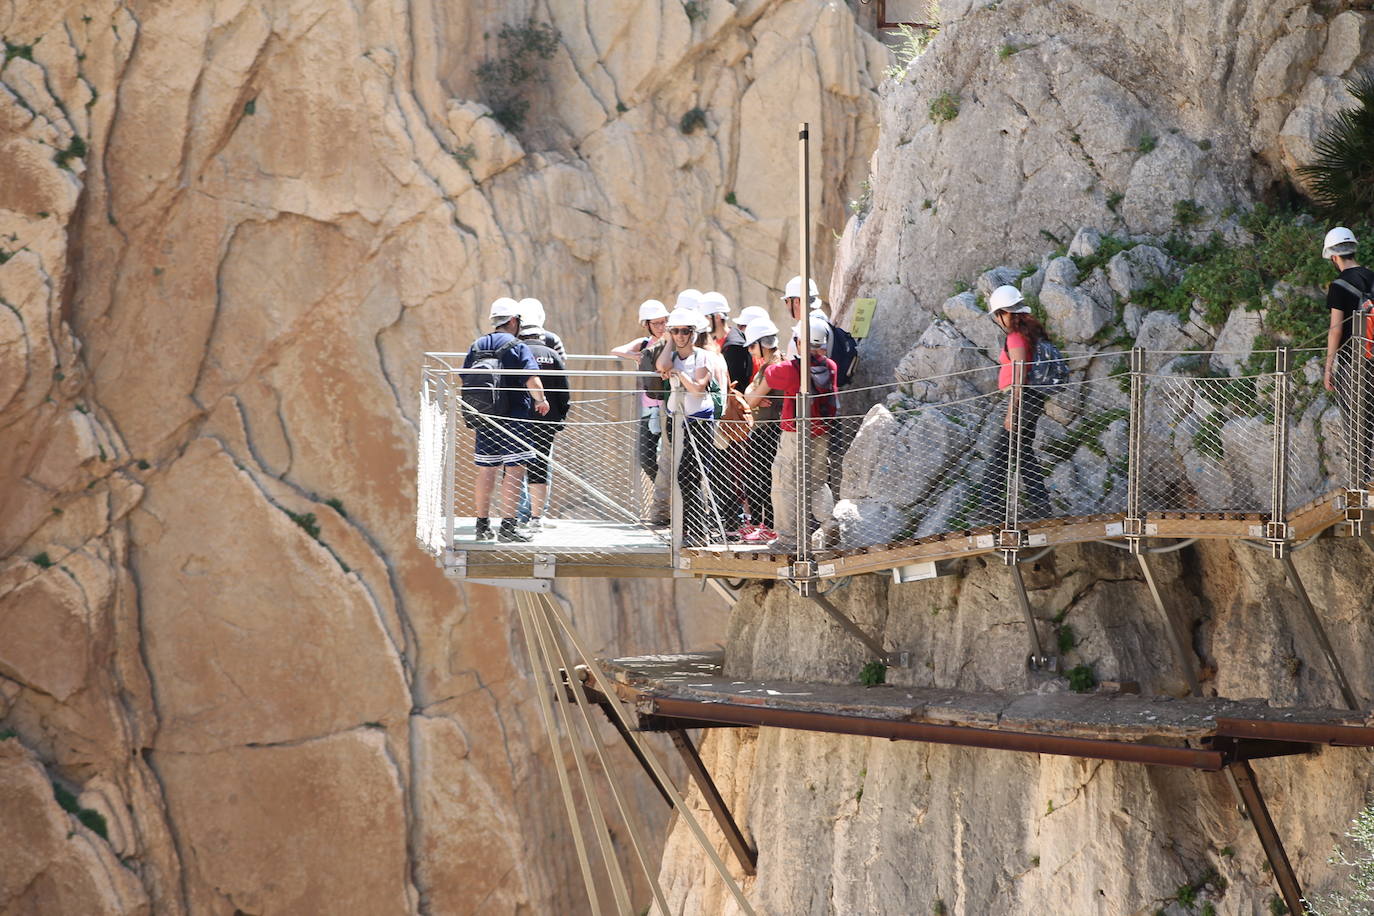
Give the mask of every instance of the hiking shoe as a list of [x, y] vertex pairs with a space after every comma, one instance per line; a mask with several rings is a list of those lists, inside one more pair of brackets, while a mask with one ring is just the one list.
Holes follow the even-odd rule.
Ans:
[[478, 541], [489, 541], [493, 539], [494, 535], [489, 521], [485, 519], [477, 519], [475, 529], [474, 539]]
[[519, 530], [512, 520], [503, 520], [496, 538], [497, 542], [511, 542], [524, 543], [532, 540], [532, 535]]
[[764, 526], [754, 526], [743, 538], [743, 542], [751, 544], [768, 544], [777, 540], [779, 536], [777, 532]]
[[539, 533], [544, 530], [545, 526], [544, 521], [539, 517], [532, 517], [524, 524], [524, 530], [531, 535]]

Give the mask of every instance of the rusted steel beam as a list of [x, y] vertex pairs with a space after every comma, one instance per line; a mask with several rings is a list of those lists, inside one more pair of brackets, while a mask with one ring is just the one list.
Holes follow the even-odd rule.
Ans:
[[1217, 736], [1247, 738], [1270, 741], [1285, 741], [1353, 747], [1374, 747], [1374, 726], [1369, 727], [1242, 719], [1218, 717], [1215, 721]]
[[684, 761], [691, 776], [696, 783], [730, 846], [734, 852], [745, 874], [752, 876], [756, 874], [757, 851], [748, 844], [724, 801], [690, 737], [683, 728], [676, 728], [669, 732]]
[[974, 728], [781, 709], [763, 706], [750, 706], [656, 697], [643, 697], [656, 716], [792, 729], [921, 742], [1191, 768], [1208, 771], [1219, 771], [1228, 763], [1226, 756], [1218, 751]]
[[1220, 751], [1233, 761], [1262, 759], [1285, 756], [1297, 756], [1314, 752], [1318, 747], [1311, 743], [1282, 740], [1272, 740], [1228, 737], [1213, 737], [1203, 739], [1204, 744], [1211, 749]]
[[1296, 914], [1306, 912], [1301, 889], [1296, 876], [1268, 810], [1252, 769], [1248, 762], [1242, 760], [1228, 765], [1226, 772], [1243, 800], [1249, 817], [1264, 850], [1289, 913]]

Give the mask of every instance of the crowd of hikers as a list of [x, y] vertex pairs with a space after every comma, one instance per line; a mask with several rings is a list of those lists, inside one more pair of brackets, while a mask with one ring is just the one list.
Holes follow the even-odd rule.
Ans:
[[[683, 438], [675, 478], [682, 505], [683, 544], [738, 543], [793, 550], [799, 537], [820, 538], [820, 546], [832, 546], [836, 535], [829, 509], [839, 488], [841, 442], [836, 429], [840, 392], [852, 383], [859, 359], [855, 338], [830, 320], [812, 280], [804, 297], [802, 277], [793, 277], [780, 295], [794, 324], [785, 338], [766, 308], [749, 305], [733, 316], [725, 295], [685, 288], [670, 308], [655, 298], [638, 306], [639, 335], [610, 352], [641, 371], [636, 463], [654, 487], [647, 523], [661, 527], [670, 524], [667, 470], [679, 413]], [[544, 528], [553, 444], [571, 408], [565, 348], [558, 336], [545, 328], [545, 310], [539, 300], [500, 298], [490, 305], [491, 332], [474, 341], [463, 363], [464, 420], [474, 429], [476, 539], [527, 543]], [[1032, 444], [1048, 398], [1069, 378], [1066, 363], [1016, 286], [1004, 285], [990, 293], [987, 314], [1006, 335], [999, 357], [998, 389], [1022, 391], [1019, 400], [1009, 397], [981, 479], [972, 486], [973, 518], [993, 524], [1005, 517], [1012, 462], [1024, 493], [1020, 517], [1047, 518], [1053, 515], [1044, 473]], [[1326, 234], [1322, 252], [1339, 273], [1327, 293], [1330, 320], [1324, 383], [1329, 390], [1350, 376], [1353, 364], [1351, 337], [1374, 338], [1374, 273], [1355, 261], [1357, 242], [1351, 230], [1339, 226]], [[816, 510], [810, 519], [797, 519], [799, 425], [809, 428], [806, 489]], [[803, 390], [801, 348], [808, 351], [810, 424], [797, 424], [798, 394]], [[1374, 422], [1366, 422], [1357, 439], [1366, 469], [1374, 472]], [[500, 525], [493, 530], [490, 515], [499, 484]], [[1374, 345], [1365, 343], [1364, 355], [1374, 360]]]

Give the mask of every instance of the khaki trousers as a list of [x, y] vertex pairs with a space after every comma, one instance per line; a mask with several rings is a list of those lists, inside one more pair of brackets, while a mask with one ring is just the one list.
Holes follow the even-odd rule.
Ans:
[[[797, 473], [799, 433], [791, 431], [783, 431], [772, 467], [772, 497], [775, 528], [784, 544], [794, 544], [800, 536], [797, 521]], [[829, 472], [829, 434], [811, 436], [808, 446], [808, 469], [806, 487], [810, 494], [812, 518], [818, 522], [827, 521], [833, 506], [827, 483]], [[800, 534], [809, 536], [809, 530]]]

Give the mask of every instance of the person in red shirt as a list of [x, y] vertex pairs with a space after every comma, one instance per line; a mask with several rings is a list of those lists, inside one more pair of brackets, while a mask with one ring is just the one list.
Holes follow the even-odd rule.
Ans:
[[781, 441], [772, 467], [773, 513], [780, 548], [787, 550], [795, 548], [798, 536], [809, 535], [813, 522], [820, 523], [824, 521], [816, 510], [828, 504], [827, 489], [830, 456], [829, 439], [837, 408], [837, 366], [827, 355], [830, 343], [829, 327], [825, 319], [812, 317], [808, 323], [809, 360], [811, 370], [808, 390], [811, 395], [809, 416], [808, 473], [805, 483], [811, 499], [813, 519], [804, 520], [807, 530], [801, 531], [802, 520], [797, 519], [796, 486], [798, 451], [797, 396], [802, 388], [800, 357], [766, 366], [764, 373], [768, 386], [784, 395], [781, 419]]
[[[1048, 336], [1044, 326], [1033, 316], [1017, 287], [1008, 285], [997, 288], [990, 298], [989, 315], [1006, 333], [1006, 342], [999, 356], [998, 387], [1010, 395], [1015, 386], [1021, 386], [1021, 418], [1019, 434], [1018, 467], [1028, 500], [1022, 516], [1047, 519], [1051, 514], [1051, 506], [1044, 482], [1044, 472], [1033, 450], [1033, 442], [1039, 420], [1044, 411], [1046, 398], [1040, 389], [1025, 385], [1025, 369], [1033, 361], [1037, 343]], [[1013, 421], [1013, 399], [1008, 395], [1006, 410], [999, 412], [1003, 427], [995, 441], [978, 492], [982, 515], [993, 520], [1004, 520], [1008, 495], [1008, 474], [1012, 435], [1016, 430]]]

